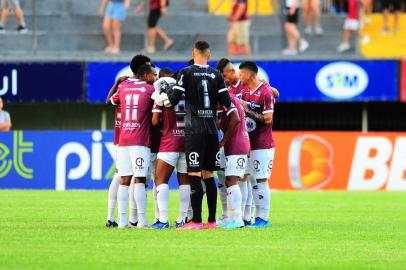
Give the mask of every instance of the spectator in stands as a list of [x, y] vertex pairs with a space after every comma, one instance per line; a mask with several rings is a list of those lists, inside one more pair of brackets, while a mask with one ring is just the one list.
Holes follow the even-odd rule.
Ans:
[[[167, 14], [167, 7], [169, 4], [169, 0], [150, 0], [149, 14], [147, 22], [148, 28], [148, 47], [146, 51], [151, 54], [156, 52], [156, 47], [155, 43], [157, 34], [164, 42], [163, 50], [168, 51], [174, 44], [174, 40], [167, 35], [161, 28], [157, 27], [158, 22], [161, 16]], [[145, 3], [143, 0], [137, 7], [135, 11], [136, 15], [140, 13], [144, 7]]]
[[1, 15], [0, 22], [0, 33], [4, 33], [5, 29], [4, 28], [8, 18], [9, 12], [10, 10], [14, 10], [14, 12], [18, 20], [19, 24], [16, 30], [20, 33], [26, 33], [27, 31], [24, 15], [23, 11], [20, 5], [18, 0], [0, 0]]
[[116, 54], [120, 53], [121, 33], [121, 29], [122, 23], [126, 17], [126, 10], [130, 7], [131, 1], [129, 0], [102, 0], [100, 7], [99, 14], [100, 16], [104, 16], [103, 23], [103, 30], [107, 44], [105, 51], [107, 53]]
[[302, 0], [303, 10], [304, 19], [305, 25], [305, 34], [309, 35], [313, 34], [312, 23], [313, 20], [314, 32], [317, 35], [321, 35], [323, 34], [323, 30], [320, 25], [320, 0]]
[[350, 41], [351, 35], [351, 33], [356, 33], [360, 28], [359, 19], [359, 3], [358, 5], [359, 0], [348, 0], [348, 10], [347, 17], [344, 23], [344, 28], [342, 40], [338, 47], [337, 46], [337, 51], [341, 53], [347, 51], [351, 49]]
[[230, 22], [227, 36], [228, 50], [229, 57], [230, 56], [237, 53], [241, 53], [247, 56], [251, 55], [251, 50], [249, 38], [250, 30], [249, 32], [250, 25], [250, 21], [248, 15], [248, 0], [233, 0], [233, 4], [231, 14], [227, 17]]
[[300, 33], [297, 28], [298, 16], [299, 12], [300, 0], [286, 0], [285, 4], [286, 6], [284, 10], [286, 14], [286, 19], [284, 27], [287, 35], [288, 43], [288, 47], [282, 51], [282, 54], [289, 56], [297, 55], [298, 51], [298, 41], [299, 43], [299, 52], [303, 52], [308, 49], [309, 43], [305, 39], [301, 37]]
[[384, 35], [390, 32], [388, 21], [389, 19], [390, 6], [391, 7], [393, 8], [394, 16], [394, 24], [393, 33], [398, 34], [400, 30], [399, 27], [399, 20], [401, 9], [401, 0], [384, 0], [382, 1], [383, 9], [383, 27], [381, 31]]
[[6, 111], [3, 110], [3, 101], [1, 97], [0, 98], [0, 131], [9, 131], [11, 128], [11, 123], [10, 114]]

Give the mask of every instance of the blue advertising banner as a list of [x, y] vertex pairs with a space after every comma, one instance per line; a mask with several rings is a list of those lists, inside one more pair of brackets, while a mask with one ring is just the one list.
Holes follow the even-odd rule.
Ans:
[[[399, 72], [398, 61], [385, 60], [385, 61], [267, 61], [257, 61], [260, 77], [269, 81], [271, 85], [277, 88], [281, 94], [279, 101], [284, 102], [339, 101], [399, 101]], [[87, 67], [88, 102], [104, 102], [108, 92], [117, 77], [124, 75], [131, 76], [131, 71], [127, 63], [89, 63]], [[186, 66], [184, 62], [156, 62], [157, 68], [170, 67], [175, 71]], [[238, 71], [239, 63], [235, 62], [235, 66]], [[209, 63], [214, 66], [214, 62]]]
[[46, 102], [69, 101], [84, 101], [83, 96], [84, 63], [20, 63], [18, 64], [0, 64], [0, 97], [9, 102]]
[[[112, 142], [114, 136], [112, 131], [101, 132], [102, 131], [26, 131], [0, 132], [0, 189], [46, 189], [67, 190], [78, 189], [82, 190], [91, 189], [107, 189], [115, 172], [115, 147]], [[170, 188], [174, 189], [178, 187], [174, 173], [170, 182]]]

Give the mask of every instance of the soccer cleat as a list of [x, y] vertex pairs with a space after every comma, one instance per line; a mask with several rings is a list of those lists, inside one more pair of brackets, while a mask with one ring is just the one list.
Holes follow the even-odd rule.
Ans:
[[190, 221], [190, 222], [181, 227], [177, 228], [177, 230], [200, 230], [204, 229], [203, 223], [196, 223], [192, 221]]
[[20, 33], [27, 33], [28, 31], [26, 27], [22, 25], [20, 25], [17, 27], [17, 31]]
[[107, 220], [106, 224], [105, 225], [105, 226], [110, 228], [114, 227], [118, 227], [118, 224], [114, 221]]
[[217, 228], [217, 226], [216, 222], [209, 222], [203, 225], [204, 229], [213, 229]]
[[175, 227], [178, 228], [182, 227], [186, 224], [185, 221], [182, 220], [182, 221], [178, 223], [179, 222], [175, 222]]
[[142, 229], [143, 228], [150, 228], [150, 226], [146, 223], [142, 223], [138, 222], [137, 224], [137, 228], [141, 229], [140, 228]]
[[225, 223], [222, 226], [223, 229], [232, 229], [243, 228], [245, 225], [243, 221], [233, 221]]
[[156, 222], [149, 227], [149, 228], [158, 229], [168, 229], [170, 228], [170, 224], [168, 222], [164, 223], [163, 223], [159, 221]]
[[248, 220], [243, 220], [245, 226], [248, 226], [252, 224], [251, 220], [246, 221]]
[[223, 214], [220, 218], [216, 220], [217, 225], [221, 227], [223, 223], [227, 223], [228, 222], [228, 218], [227, 215]]
[[139, 222], [133, 222], [129, 221], [128, 226], [131, 228], [136, 228], [138, 223]]
[[251, 225], [250, 225], [247, 227], [254, 228], [260, 228], [265, 227], [263, 228], [271, 226], [270, 222], [263, 219], [259, 217], [256, 217], [255, 222]]

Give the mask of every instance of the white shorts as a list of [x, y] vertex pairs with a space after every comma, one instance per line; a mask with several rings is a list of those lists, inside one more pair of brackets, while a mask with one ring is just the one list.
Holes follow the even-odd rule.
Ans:
[[117, 167], [119, 176], [129, 176], [133, 175], [135, 177], [147, 177], [149, 165], [150, 165], [150, 148], [143, 146], [119, 146], [118, 148]]
[[247, 155], [230, 155], [226, 157], [225, 177], [226, 176], [237, 176], [241, 178], [245, 177], [244, 176], [247, 163]]
[[157, 159], [161, 160], [170, 165], [176, 169], [178, 173], [187, 173], [187, 171], [186, 156], [184, 152], [159, 152], [157, 158]]
[[267, 149], [252, 150], [251, 153], [250, 157], [249, 162], [252, 167], [251, 175], [256, 179], [267, 179], [271, 176], [274, 156], [275, 152], [275, 151], [275, 148]]
[[148, 171], [148, 177], [147, 181], [148, 181], [154, 178], [155, 176], [155, 172], [157, 156], [157, 153], [151, 153], [150, 156], [150, 163]]
[[345, 22], [344, 23], [344, 30], [357, 31], [359, 28], [359, 24], [358, 20], [354, 19], [352, 19], [346, 18]]
[[219, 151], [220, 155], [220, 169], [225, 169], [226, 167], [226, 157], [224, 151], [224, 147], [221, 147]]

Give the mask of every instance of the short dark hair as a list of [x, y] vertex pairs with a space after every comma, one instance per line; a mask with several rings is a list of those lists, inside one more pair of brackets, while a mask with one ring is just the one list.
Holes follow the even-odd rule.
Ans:
[[221, 58], [223, 59], [220, 59], [216, 65], [216, 69], [219, 70], [222, 74], [224, 69], [229, 63], [231, 63], [229, 59], [225, 58]]
[[194, 59], [193, 58], [191, 59], [187, 62], [188, 67], [189, 66], [194, 65]]
[[159, 74], [159, 78], [164, 77], [171, 77], [173, 76], [173, 72], [172, 69], [168, 68], [169, 67], [165, 67], [161, 69], [160, 68]]
[[151, 59], [149, 57], [140, 54], [133, 57], [130, 63], [130, 67], [134, 75], [138, 75], [138, 69], [143, 65], [151, 62]]
[[153, 67], [151, 65], [147, 64], [143, 64], [142, 67], [141, 65], [137, 71], [137, 75], [140, 77], [144, 76], [145, 75], [153, 72]]
[[203, 53], [207, 51], [210, 47], [209, 43], [206, 41], [197, 41], [194, 46], [194, 48], [198, 50]]
[[245, 69], [250, 71], [256, 74], [258, 73], [258, 67], [256, 63], [252, 61], [245, 61], [240, 64], [239, 69]]

